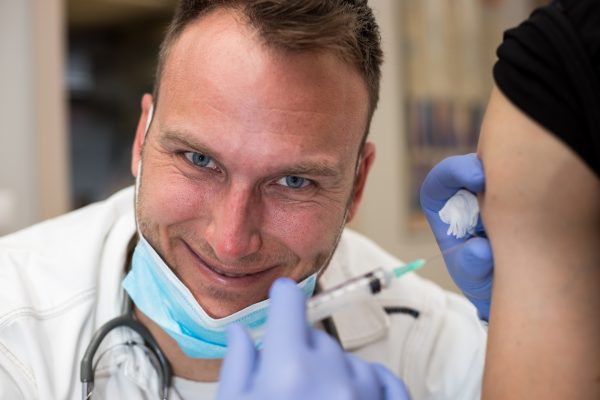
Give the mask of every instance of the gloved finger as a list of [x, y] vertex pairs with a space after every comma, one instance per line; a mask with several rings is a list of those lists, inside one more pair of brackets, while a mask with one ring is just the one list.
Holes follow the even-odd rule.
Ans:
[[310, 368], [314, 371], [316, 367], [326, 376], [328, 382], [346, 382], [349, 386], [353, 380], [351, 367], [347, 361], [347, 355], [344, 351], [339, 343], [326, 333], [315, 329], [309, 329], [309, 348], [305, 349], [304, 356], [309, 355], [306, 359], [313, 364]]
[[370, 363], [352, 354], [348, 353], [346, 356], [346, 361], [350, 371], [351, 377], [351, 381], [358, 392], [357, 398], [363, 399], [381, 400], [385, 399], [385, 391], [384, 387], [380, 381], [378, 376]]
[[481, 319], [488, 320], [492, 293], [494, 264], [492, 251], [490, 243], [488, 239], [483, 237], [474, 237], [466, 240], [460, 245], [453, 247], [446, 248], [442, 247], [442, 241], [438, 240], [440, 247], [445, 249], [443, 255], [449, 273], [455, 283], [477, 309]]
[[485, 181], [482, 164], [475, 153], [471, 153], [463, 156], [455, 156], [444, 159], [433, 168], [427, 176], [421, 188], [420, 196], [422, 208], [438, 211], [448, 199], [456, 193], [459, 189], [464, 188], [474, 193], [478, 193], [484, 191]]
[[310, 348], [321, 357], [332, 362], [332, 363], [336, 360], [340, 360], [341, 369], [345, 366], [343, 356], [346, 354], [340, 344], [325, 332], [309, 328], [309, 340]]
[[226, 331], [227, 337], [227, 352], [220, 373], [219, 381], [226, 381], [225, 385], [219, 385], [219, 399], [235, 398], [235, 394], [239, 395], [249, 388], [254, 374], [257, 363], [257, 352], [253, 342], [243, 326], [237, 323], [228, 326]]
[[471, 288], [477, 287], [484, 283], [492, 277], [493, 269], [493, 257], [491, 245], [487, 238], [475, 237], [466, 241], [457, 251], [454, 255], [454, 260], [448, 264], [449, 272], [453, 275], [459, 276], [461, 280], [471, 282], [472, 284]]
[[264, 350], [265, 358], [270, 351], [276, 353], [293, 351], [296, 349], [306, 347], [308, 340], [308, 327], [306, 317], [306, 313], [305, 296], [293, 280], [285, 278], [280, 278], [275, 281], [271, 287], [270, 292], [270, 303], [268, 317], [266, 325], [266, 332], [264, 340]]
[[447, 261], [448, 270], [453, 280], [471, 302], [477, 308], [480, 318], [484, 320], [488, 320], [490, 311], [493, 281], [493, 256], [491, 247], [488, 239], [484, 238], [472, 238], [467, 241], [454, 256], [449, 255]]
[[404, 383], [389, 370], [384, 366], [380, 364], [372, 364], [373, 368], [379, 379], [384, 388], [384, 400], [410, 400], [410, 395]]

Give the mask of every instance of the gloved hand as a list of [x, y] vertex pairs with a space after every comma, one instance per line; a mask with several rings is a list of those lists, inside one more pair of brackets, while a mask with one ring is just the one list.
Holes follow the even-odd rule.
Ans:
[[218, 400], [306, 400], [360, 399], [377, 400], [408, 400], [409, 396], [402, 382], [383, 366], [369, 363], [343, 351], [336, 341], [323, 332], [312, 329], [307, 324], [305, 308], [305, 298], [294, 282], [288, 279], [279, 279], [272, 285], [270, 293], [271, 301], [263, 347], [260, 352], [256, 351], [252, 341], [242, 326], [234, 325], [228, 328], [228, 350], [220, 374]]
[[442, 161], [431, 170], [423, 183], [420, 194], [420, 202], [438, 244], [443, 254], [446, 265], [453, 280], [471, 302], [475, 305], [481, 318], [487, 321], [489, 317], [493, 277], [493, 260], [491, 248], [480, 217], [474, 234], [459, 239], [446, 233], [449, 225], [441, 220], [438, 213], [444, 206], [448, 199], [462, 188], [474, 193], [484, 192], [485, 179], [482, 165], [474, 153], [462, 156], [453, 156]]

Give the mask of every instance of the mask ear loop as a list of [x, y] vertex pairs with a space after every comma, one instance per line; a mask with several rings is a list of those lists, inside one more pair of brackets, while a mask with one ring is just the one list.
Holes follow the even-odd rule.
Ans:
[[[137, 210], [138, 202], [138, 198], [141, 179], [142, 167], [142, 159], [140, 154], [140, 159], [138, 160], [137, 167], [137, 172], [135, 180], [135, 194], [134, 201], [135, 207]], [[148, 112], [142, 144], [142, 146], [147, 135], [153, 118], [154, 108], [153, 102]], [[142, 237], [142, 235], [139, 228], [139, 224], [137, 224], [137, 212], [136, 215], [136, 225], [138, 236]]]
[[154, 107], [153, 102], [150, 106], [147, 119], [146, 122], [145, 128], [144, 137], [146, 136], [149, 130], [151, 123], [153, 119]]
[[[335, 249], [338, 245], [345, 228], [347, 217], [349, 213], [349, 207], [346, 207], [343, 217], [344, 224], [340, 230], [336, 238], [335, 243]], [[327, 261], [318, 269], [316, 273], [317, 275], [317, 279], [319, 279], [325, 271], [327, 267], [330, 263], [333, 257], [333, 252]], [[356, 165], [355, 170], [355, 182], [359, 175], [360, 169], [364, 160], [362, 156], [363, 153], [361, 149]], [[354, 195], [355, 188], [353, 187], [352, 191], [353, 191], [352, 195]]]

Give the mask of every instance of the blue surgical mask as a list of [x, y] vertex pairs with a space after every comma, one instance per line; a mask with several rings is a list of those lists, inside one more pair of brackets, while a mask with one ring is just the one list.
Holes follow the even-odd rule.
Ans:
[[[226, 351], [226, 327], [233, 323], [240, 323], [245, 326], [255, 340], [256, 345], [260, 347], [260, 333], [264, 332], [264, 326], [267, 318], [269, 299], [251, 305], [246, 308], [226, 317], [217, 319], [210, 317], [195, 299], [190, 291], [178, 278], [142, 235], [132, 257], [132, 268], [123, 282], [123, 286], [137, 307], [172, 337], [187, 356], [194, 358], [224, 358]], [[317, 274], [315, 273], [298, 284], [307, 298], [313, 295]]]

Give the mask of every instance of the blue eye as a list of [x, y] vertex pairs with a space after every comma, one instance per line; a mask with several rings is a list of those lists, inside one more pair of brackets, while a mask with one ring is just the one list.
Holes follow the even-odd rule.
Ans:
[[277, 183], [294, 189], [299, 189], [304, 187], [311, 183], [310, 182], [310, 181], [304, 178], [296, 176], [286, 176], [280, 179], [279, 179]]
[[201, 167], [209, 167], [212, 162], [211, 158], [201, 153], [195, 152], [185, 152], [184, 154], [187, 159], [193, 164], [196, 166]]

